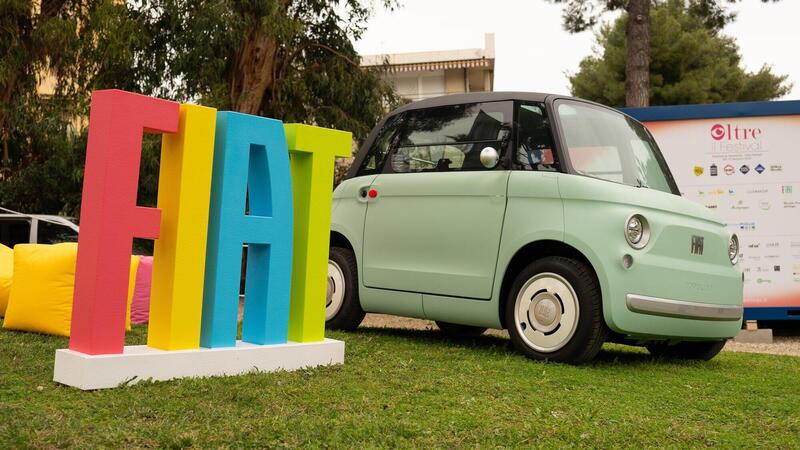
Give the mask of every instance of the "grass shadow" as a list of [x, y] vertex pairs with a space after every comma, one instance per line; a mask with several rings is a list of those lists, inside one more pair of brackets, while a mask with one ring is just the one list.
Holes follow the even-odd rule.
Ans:
[[435, 329], [417, 329], [401, 328], [379, 327], [361, 327], [350, 333], [356, 333], [380, 336], [387, 336], [412, 339], [426, 342], [439, 343], [454, 343], [468, 345], [482, 348], [495, 347], [507, 347], [512, 351], [509, 340], [501, 337], [483, 334], [475, 337], [466, 337], [452, 336]]
[[[460, 337], [448, 335], [436, 329], [417, 329], [382, 327], [361, 327], [356, 330], [348, 333], [367, 335], [393, 337], [416, 340], [433, 344], [455, 344], [478, 349], [501, 349], [524, 359], [524, 356], [515, 350], [508, 338], [485, 334], [475, 337]], [[608, 345], [608, 343], [588, 365], [594, 366], [617, 365], [627, 365], [634, 366], [653, 363], [674, 364], [674, 360], [654, 357], [645, 351], [641, 351], [636, 347], [618, 344]]]

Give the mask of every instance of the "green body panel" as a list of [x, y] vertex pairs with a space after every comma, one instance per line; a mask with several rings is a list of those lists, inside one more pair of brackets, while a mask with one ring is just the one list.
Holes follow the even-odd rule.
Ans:
[[418, 318], [426, 318], [423, 308], [423, 295], [419, 293], [398, 291], [394, 290], [376, 289], [365, 287], [362, 282], [359, 292], [362, 307], [365, 311], [379, 313]]
[[424, 315], [426, 319], [489, 328], [502, 328], [499, 318], [497, 302], [493, 299], [491, 301], [483, 300], [469, 299], [428, 294], [423, 294]]
[[[514, 255], [524, 246], [544, 240], [561, 241], [582, 253], [596, 271], [601, 288], [605, 321], [612, 330], [634, 339], [717, 339], [731, 337], [740, 329], [741, 320], [721, 321], [672, 318], [629, 312], [626, 303], [627, 293], [692, 302], [731, 305], [742, 305], [742, 273], [739, 265], [731, 265], [727, 255], [728, 231], [707, 209], [680, 197], [647, 188], [638, 188], [582, 176], [557, 172], [496, 171], [404, 174], [357, 177], [344, 182], [335, 190], [332, 230], [343, 235], [354, 248], [359, 267], [359, 291], [363, 310], [494, 328], [501, 328], [500, 294], [502, 280]], [[642, 214], [649, 222], [651, 233], [649, 245], [640, 250], [633, 249], [624, 238], [624, 221], [633, 213]], [[690, 252], [692, 235], [704, 237], [704, 255], [696, 255]], [[378, 191], [378, 198], [366, 200], [358, 194], [370, 186]], [[635, 263], [628, 269], [623, 268], [622, 257], [630, 253]]]
[[[631, 336], [646, 338], [675, 337], [697, 339], [734, 337], [741, 325], [741, 321], [719, 321], [673, 318], [630, 312], [626, 305], [626, 294], [635, 294], [683, 301], [727, 305], [741, 305], [743, 297], [741, 267], [731, 265], [727, 253], [729, 234], [718, 220], [704, 207], [677, 196], [650, 189], [633, 187], [587, 177], [559, 174], [559, 189], [564, 205], [565, 231], [564, 241], [582, 252], [591, 263], [597, 274], [601, 285], [605, 320], [612, 330]], [[640, 250], [633, 249], [624, 238], [623, 230], [626, 219], [633, 213], [642, 214], [650, 223], [651, 235], [648, 245]], [[704, 240], [704, 255], [691, 254], [691, 235], [703, 236]], [[635, 261], [629, 270], [622, 266], [622, 257], [629, 253]]]

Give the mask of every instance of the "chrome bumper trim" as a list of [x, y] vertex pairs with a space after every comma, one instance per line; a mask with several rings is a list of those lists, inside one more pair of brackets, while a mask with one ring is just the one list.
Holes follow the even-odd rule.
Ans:
[[627, 294], [626, 299], [627, 308], [631, 311], [646, 314], [690, 319], [707, 320], [738, 320], [742, 318], [743, 306], [725, 305], [720, 305], [705, 303], [697, 303], [632, 294]]

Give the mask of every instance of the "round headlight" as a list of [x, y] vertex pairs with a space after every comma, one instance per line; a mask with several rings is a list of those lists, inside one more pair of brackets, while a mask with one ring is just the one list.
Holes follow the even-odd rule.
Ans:
[[649, 238], [649, 229], [648, 224], [645, 218], [638, 214], [634, 214], [627, 219], [625, 226], [625, 237], [629, 244], [636, 249], [640, 249], [647, 245]]
[[736, 234], [732, 234], [729, 240], [728, 251], [728, 255], [731, 263], [735, 265], [738, 261], [739, 249], [739, 242], [738, 238]]

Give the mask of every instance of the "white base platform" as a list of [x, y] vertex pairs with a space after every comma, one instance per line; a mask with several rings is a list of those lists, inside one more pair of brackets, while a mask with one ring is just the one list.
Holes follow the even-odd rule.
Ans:
[[145, 380], [166, 380], [189, 377], [226, 376], [257, 372], [288, 371], [325, 365], [343, 364], [345, 343], [331, 338], [320, 342], [306, 343], [289, 342], [285, 344], [267, 345], [256, 345], [238, 341], [235, 347], [223, 348], [168, 351], [151, 348], [144, 345], [126, 346], [122, 354], [108, 355], [89, 355], [67, 349], [60, 349], [56, 351], [53, 381], [84, 390], [111, 388], [124, 384], [131, 384]]

